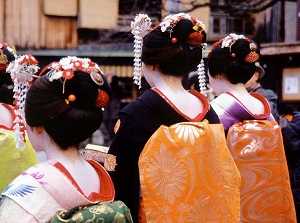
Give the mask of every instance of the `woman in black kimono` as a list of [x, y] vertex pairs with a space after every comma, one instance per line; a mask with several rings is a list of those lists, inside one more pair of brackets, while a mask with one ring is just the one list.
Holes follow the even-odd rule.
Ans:
[[[140, 85], [139, 72], [141, 70], [145, 78], [151, 87], [138, 98], [133, 101], [123, 108], [119, 114], [119, 127], [108, 152], [110, 154], [116, 156], [116, 165], [115, 170], [110, 172], [116, 191], [116, 199], [122, 200], [130, 208], [134, 223], [138, 222], [139, 196], [140, 187], [138, 163], [139, 156], [150, 136], [162, 125], [168, 126], [180, 122], [199, 122], [205, 119], [212, 123], [219, 123], [219, 119], [214, 111], [209, 105], [207, 98], [202, 94], [196, 91], [186, 91], [182, 85], [182, 81], [184, 74], [188, 73], [198, 65], [202, 58], [202, 47], [205, 41], [206, 36], [204, 24], [200, 21], [184, 13], [167, 16], [161, 24], [149, 32], [150, 24], [149, 18], [145, 15], [137, 15], [132, 32], [135, 36], [135, 51], [136, 55], [135, 62], [135, 81]], [[140, 29], [146, 27], [143, 31]], [[146, 33], [145, 37], [142, 33]], [[135, 24], [138, 28], [134, 27]]]

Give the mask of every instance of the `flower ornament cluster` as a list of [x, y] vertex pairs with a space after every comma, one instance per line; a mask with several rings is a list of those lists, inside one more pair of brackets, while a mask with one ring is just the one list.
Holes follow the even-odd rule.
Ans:
[[87, 73], [96, 72], [102, 72], [99, 66], [98, 65], [87, 58], [78, 58], [74, 56], [69, 56], [64, 58], [63, 58], [58, 62], [54, 62], [50, 65], [49, 69], [51, 70], [47, 74], [48, 77], [51, 82], [54, 80], [62, 79], [65, 81], [64, 82], [71, 79], [74, 75], [74, 71], [75, 71], [79, 70]]
[[38, 62], [32, 55], [28, 54], [29, 55], [22, 55], [16, 56], [16, 59], [14, 61], [10, 62], [6, 70], [10, 74], [14, 84], [14, 87], [15, 109], [14, 108], [15, 113], [14, 128], [16, 136], [15, 139], [16, 146], [19, 150], [23, 151], [25, 148], [25, 123], [26, 125], [25, 118], [25, 114], [24, 114], [26, 94], [29, 88], [32, 83], [34, 78], [39, 69]]
[[75, 71], [79, 70], [87, 73], [96, 72], [102, 72], [99, 66], [98, 65], [87, 58], [78, 58], [74, 56], [69, 56], [61, 59], [57, 62], [54, 62], [47, 68], [51, 70], [47, 73], [47, 75], [50, 81], [56, 80], [63, 79], [63, 94], [65, 90], [65, 85], [66, 81], [72, 79], [74, 75], [74, 71]]
[[131, 32], [134, 36], [134, 75], [133, 79], [135, 84], [137, 84], [141, 89], [141, 63], [142, 65], [141, 58], [143, 42], [143, 37], [150, 31], [151, 23], [151, 19], [145, 14], [138, 14], [135, 18], [135, 20], [131, 22]]
[[227, 47], [230, 49], [230, 53], [231, 51], [231, 47], [237, 40], [242, 39], [246, 39], [246, 37], [242, 35], [238, 35], [234, 33], [231, 33], [222, 40], [222, 44], [221, 46], [222, 48]]
[[177, 13], [179, 14], [170, 15], [166, 16], [164, 20], [160, 23], [161, 30], [162, 32], [166, 32], [167, 31], [172, 32], [172, 30], [180, 20], [185, 19], [193, 21], [195, 24], [193, 28], [195, 31], [202, 32], [204, 29], [205, 31], [205, 25], [203, 22], [192, 17], [188, 14], [184, 13]]

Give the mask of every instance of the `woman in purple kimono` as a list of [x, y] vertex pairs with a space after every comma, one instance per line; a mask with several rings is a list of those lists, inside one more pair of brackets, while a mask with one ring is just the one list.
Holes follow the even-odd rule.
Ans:
[[218, 97], [211, 102], [211, 105], [219, 117], [220, 121], [224, 126], [227, 136], [227, 144], [233, 158], [241, 174], [240, 212], [241, 222], [296, 222], [296, 217], [293, 199], [290, 185], [287, 165], [280, 127], [271, 113], [270, 105], [265, 97], [255, 92], [248, 93], [246, 89], [245, 84], [253, 75], [256, 71], [255, 63], [259, 60], [260, 55], [256, 43], [242, 35], [231, 34], [212, 45], [212, 49], [209, 56], [208, 66], [209, 72], [209, 80], [210, 84]]
[[212, 45], [212, 49], [209, 55], [208, 65], [209, 75], [208, 73], [210, 85], [218, 97], [211, 102], [211, 105], [218, 115], [226, 131], [234, 124], [246, 120], [274, 120], [270, 108], [268, 101], [261, 95], [256, 93], [248, 93], [244, 84], [252, 77], [256, 70], [255, 62], [259, 60], [260, 55], [256, 43], [252, 40], [242, 35], [231, 34]]

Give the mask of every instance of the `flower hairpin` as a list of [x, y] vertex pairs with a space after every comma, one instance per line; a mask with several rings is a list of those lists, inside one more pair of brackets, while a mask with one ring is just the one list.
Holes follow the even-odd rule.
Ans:
[[75, 71], [79, 70], [87, 73], [96, 72], [102, 72], [97, 64], [91, 61], [90, 59], [86, 58], [78, 58], [74, 56], [67, 56], [69, 57], [62, 58], [59, 62], [55, 62], [51, 64], [49, 68], [51, 71], [47, 73], [47, 77], [48, 76], [50, 81], [61, 79], [68, 80], [74, 77], [74, 71]]
[[151, 19], [145, 14], [138, 14], [135, 18], [135, 20], [131, 22], [131, 27], [132, 31], [131, 32], [134, 36], [134, 75], [133, 79], [135, 84], [137, 84], [141, 89], [141, 63], [142, 65], [141, 58], [143, 41], [143, 37], [150, 31], [151, 23]]
[[39, 69], [38, 62], [34, 56], [30, 55], [16, 56], [16, 60], [10, 62], [6, 70], [10, 74], [14, 84], [14, 90], [13, 88], [14, 93], [15, 103], [14, 111], [16, 116], [14, 122], [14, 128], [16, 136], [15, 139], [16, 146], [19, 150], [23, 151], [25, 148], [25, 141], [26, 143], [25, 136], [25, 104], [26, 94], [29, 88], [33, 81], [34, 77], [38, 77], [35, 75]]
[[50, 81], [62, 79], [64, 84], [63, 87], [63, 94], [65, 90], [65, 82], [68, 80], [72, 79], [74, 75], [74, 71], [75, 71], [79, 70], [88, 73], [96, 72], [97, 73], [102, 72], [97, 64], [91, 61], [90, 59], [86, 58], [78, 58], [74, 56], [70, 56], [63, 58], [58, 62], [53, 62], [49, 67], [50, 71], [47, 74], [48, 77]]
[[242, 35], [238, 35], [233, 33], [231, 33], [222, 40], [222, 44], [221, 46], [222, 48], [226, 47], [230, 48], [229, 49], [231, 53], [231, 47], [237, 40], [242, 39], [246, 39], [246, 37]]
[[[62, 93], [65, 94], [65, 86], [66, 82], [74, 77], [74, 71], [81, 71], [87, 73], [89, 73], [91, 78], [97, 85], [101, 86], [105, 84], [103, 77], [102, 78], [103, 73], [100, 68], [96, 63], [92, 61], [88, 58], [78, 58], [74, 56], [70, 56], [63, 58], [58, 62], [54, 62], [47, 68], [51, 70], [46, 74], [50, 81], [57, 80], [63, 80], [63, 88]], [[102, 108], [108, 104], [109, 100], [109, 95], [103, 90], [98, 89], [98, 95], [96, 100], [95, 105]], [[76, 95], [70, 94], [65, 100], [66, 104], [76, 101]]]

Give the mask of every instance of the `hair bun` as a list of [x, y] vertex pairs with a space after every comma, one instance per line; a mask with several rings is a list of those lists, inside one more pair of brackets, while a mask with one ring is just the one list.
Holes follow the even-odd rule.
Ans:
[[259, 54], [257, 45], [251, 39], [247, 38], [243, 39], [238, 39], [231, 47], [231, 52], [234, 53], [235, 53], [237, 59], [241, 61], [243, 61], [247, 63], [254, 63], [259, 60], [260, 55]]
[[187, 43], [191, 45], [199, 46], [200, 45], [206, 41], [206, 34], [204, 30], [204, 24], [201, 22], [197, 20], [192, 17], [186, 17], [188, 18], [183, 18], [173, 25], [172, 31], [171, 29], [170, 32], [171, 37], [175, 37], [182, 41]]

